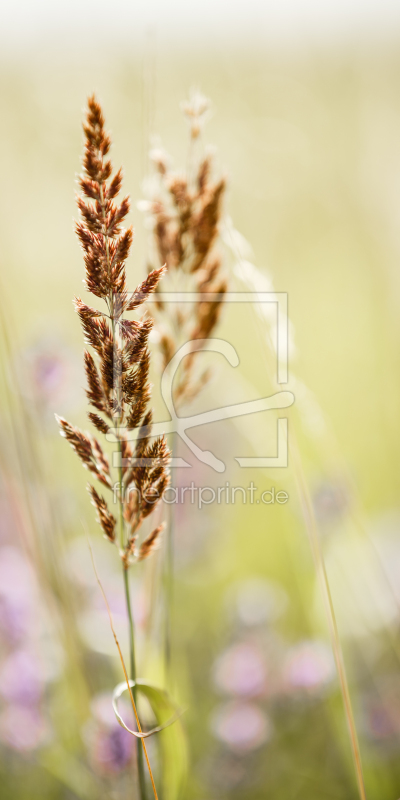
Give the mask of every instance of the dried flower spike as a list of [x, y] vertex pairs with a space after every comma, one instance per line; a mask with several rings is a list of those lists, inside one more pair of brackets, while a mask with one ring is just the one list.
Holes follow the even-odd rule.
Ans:
[[[174, 354], [182, 344], [190, 341], [207, 339], [211, 336], [218, 322], [227, 285], [222, 273], [222, 257], [217, 245], [226, 185], [224, 178], [213, 178], [213, 162], [210, 154], [192, 159], [192, 169], [188, 175], [174, 174], [169, 167], [169, 159], [161, 149], [152, 149], [150, 156], [156, 169], [157, 188], [150, 202], [142, 205], [150, 214], [152, 232], [151, 241], [150, 264], [168, 264], [168, 277], [164, 288], [168, 290], [184, 289], [199, 296], [195, 303], [163, 303], [162, 293], [158, 291], [155, 315], [164, 367], [168, 364]], [[174, 401], [178, 405], [195, 397], [209, 378], [208, 372], [196, 377], [193, 373], [193, 367], [196, 357], [194, 353], [185, 359], [181, 366], [180, 376], [174, 387]], [[196, 145], [209, 105], [209, 101], [197, 92], [193, 92], [188, 103], [182, 104], [183, 110], [190, 123], [193, 157]], [[207, 294], [212, 295], [208, 301]]]
[[[126, 196], [119, 204], [115, 201], [122, 184], [121, 169], [112, 177], [111, 161], [106, 158], [110, 148], [110, 138], [105, 132], [102, 110], [93, 96], [88, 103], [88, 111], [84, 129], [85, 135], [84, 172], [79, 182], [84, 198], [77, 197], [81, 218], [75, 227], [83, 250], [86, 270], [86, 286], [91, 293], [105, 302], [106, 309], [100, 310], [86, 304], [78, 297], [74, 298], [75, 309], [80, 319], [86, 344], [93, 350], [84, 352], [84, 363], [87, 379], [87, 395], [89, 402], [100, 413], [88, 412], [89, 419], [100, 433], [107, 434], [112, 424], [116, 427], [119, 450], [123, 462], [133, 455], [128, 441], [132, 432], [146, 420], [147, 440], [137, 439], [136, 459], [146, 460], [147, 466], [135, 466], [135, 459], [130, 469], [125, 469], [123, 483], [118, 490], [124, 519], [128, 508], [128, 490], [133, 484], [138, 488], [146, 487], [146, 496], [156, 498], [151, 506], [146, 498], [140, 499], [135, 513], [134, 532], [130, 527], [129, 536], [120, 529], [119, 546], [124, 565], [128, 566], [132, 559], [138, 560], [130, 546], [132, 538], [146, 516], [153, 511], [161, 496], [160, 490], [167, 485], [169, 453], [164, 438], [159, 436], [152, 444], [148, 406], [150, 391], [148, 380], [149, 361], [148, 338], [153, 323], [148, 317], [135, 320], [125, 320], [122, 313], [138, 309], [155, 289], [166, 267], [154, 269], [130, 296], [127, 291], [125, 265], [132, 241], [132, 229], [121, 227], [129, 210], [129, 200]], [[109, 490], [112, 486], [109, 462], [98, 441], [62, 419], [58, 418], [62, 434], [69, 442], [85, 466]], [[104, 500], [90, 484], [89, 491], [98, 513], [98, 520], [109, 541], [116, 542], [115, 521]]]

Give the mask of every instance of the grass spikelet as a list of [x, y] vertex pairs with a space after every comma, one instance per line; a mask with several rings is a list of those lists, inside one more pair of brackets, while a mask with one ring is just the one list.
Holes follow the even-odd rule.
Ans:
[[160, 540], [161, 534], [164, 528], [164, 523], [155, 528], [147, 538], [143, 542], [140, 547], [137, 558], [138, 561], [141, 561], [145, 559], [156, 549], [160, 546]]
[[[152, 271], [128, 298], [125, 265], [133, 238], [132, 228], [123, 228], [129, 209], [129, 197], [116, 201], [122, 185], [121, 169], [112, 178], [112, 165], [108, 155], [112, 141], [105, 131], [103, 112], [95, 97], [90, 97], [84, 126], [85, 144], [82, 175], [79, 182], [82, 195], [76, 199], [80, 215], [76, 230], [83, 251], [86, 274], [85, 280], [88, 291], [104, 302], [103, 309], [99, 310], [87, 304], [78, 297], [74, 299], [75, 308], [81, 323], [85, 342], [92, 351], [85, 350], [84, 363], [87, 380], [87, 397], [90, 405], [105, 416], [112, 425], [116, 437], [120, 462], [117, 474], [118, 521], [110, 511], [106, 501], [90, 483], [88, 489], [97, 513], [97, 519], [107, 539], [118, 548], [123, 570], [125, 594], [129, 621], [131, 679], [136, 679], [133, 621], [130, 598], [128, 571], [134, 561], [142, 560], [135, 548], [138, 530], [144, 519], [153, 512], [168, 482], [169, 451], [162, 436], [152, 440], [150, 402], [148, 337], [153, 323], [147, 316], [134, 320], [123, 319], [124, 312], [139, 309], [156, 287], [165, 270], [164, 266]], [[84, 465], [104, 487], [112, 491], [113, 485], [109, 461], [97, 439], [81, 431], [64, 419], [57, 417], [61, 431]], [[88, 417], [98, 432], [107, 434], [111, 426], [100, 415], [89, 410]], [[133, 452], [130, 442], [139, 426], [146, 429], [146, 437], [137, 441], [135, 455], [139, 457], [140, 465], [129, 464]], [[146, 794], [143, 766], [143, 749], [138, 746], [138, 769], [141, 800], [145, 800]], [[148, 555], [155, 549], [156, 537], [147, 543], [142, 552]], [[128, 493], [133, 488], [139, 490], [134, 511]], [[142, 489], [146, 489], [146, 497], [142, 499]]]

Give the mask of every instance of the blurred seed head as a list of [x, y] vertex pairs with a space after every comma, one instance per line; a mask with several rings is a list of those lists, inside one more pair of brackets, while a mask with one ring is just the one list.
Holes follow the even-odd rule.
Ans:
[[191, 138], [196, 139], [200, 134], [203, 126], [206, 121], [209, 114], [211, 105], [210, 100], [203, 95], [200, 91], [193, 87], [190, 92], [189, 100], [181, 102], [181, 108], [187, 118], [190, 128]]

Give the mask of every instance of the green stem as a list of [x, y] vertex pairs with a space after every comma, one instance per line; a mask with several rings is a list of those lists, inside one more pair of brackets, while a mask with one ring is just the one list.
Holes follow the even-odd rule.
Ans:
[[[132, 690], [135, 704], [137, 709], [136, 668], [134, 634], [134, 626], [131, 606], [128, 570], [123, 567], [123, 573], [125, 593], [126, 604], [128, 616], [129, 632], [130, 662], [130, 671], [131, 679], [136, 682]], [[143, 752], [143, 743], [141, 739], [137, 743], [137, 763], [141, 800], [147, 800]]]
[[[123, 563], [123, 574], [126, 604], [128, 616], [130, 659], [130, 673], [132, 681], [136, 681], [136, 669], [134, 635], [134, 628], [131, 604], [128, 571]], [[125, 538], [123, 508], [123, 482], [122, 459], [122, 450], [121, 441], [119, 437], [119, 413], [117, 412], [114, 419], [118, 442], [119, 456], [119, 466], [118, 470], [119, 488], [119, 526], [120, 544], [121, 552], [123, 552], [125, 547]], [[140, 800], [147, 800], [144, 766], [144, 744], [141, 739], [137, 744], [137, 761], [140, 795]], [[115, 343], [116, 329], [114, 314], [114, 299], [113, 292], [111, 289], [109, 297], [109, 307], [111, 319], [113, 343]], [[109, 276], [111, 272], [108, 237], [105, 233], [105, 238], [107, 265]], [[103, 189], [101, 184], [100, 191], [103, 221], [105, 222], [105, 209]], [[135, 685], [133, 688], [133, 695], [135, 704], [137, 709], [137, 690]]]
[[[128, 570], [123, 563], [123, 575], [126, 605], [128, 617], [129, 643], [130, 655], [130, 677], [135, 683], [133, 690], [133, 695], [136, 708], [137, 708], [136, 667], [134, 633], [134, 627], [131, 603]], [[121, 441], [118, 436], [119, 430], [119, 420], [116, 416], [115, 422], [117, 435], [118, 439], [119, 459], [118, 473], [120, 494], [119, 499], [119, 526], [120, 544], [121, 552], [123, 552], [125, 545], [125, 538], [123, 508], [123, 483], [122, 460], [122, 450]], [[137, 743], [137, 764], [140, 794], [140, 800], [147, 800], [144, 764], [144, 745], [141, 739]], [[115, 336], [115, 323], [113, 318], [112, 320], [113, 340]]]
[[[132, 611], [130, 593], [128, 570], [123, 563], [123, 575], [126, 605], [128, 617], [129, 643], [130, 655], [130, 677], [135, 683], [133, 690], [134, 701], [137, 709], [136, 669], [134, 630], [133, 616]], [[118, 444], [119, 450], [119, 475], [120, 489], [119, 512], [120, 545], [122, 551], [125, 545], [123, 507], [122, 494], [123, 490], [122, 457], [121, 441], [119, 440]], [[143, 743], [141, 739], [137, 743], [137, 764], [140, 794], [141, 800], [147, 800], [144, 765], [143, 750]], [[117, 435], [118, 433], [118, 420], [117, 422]]]

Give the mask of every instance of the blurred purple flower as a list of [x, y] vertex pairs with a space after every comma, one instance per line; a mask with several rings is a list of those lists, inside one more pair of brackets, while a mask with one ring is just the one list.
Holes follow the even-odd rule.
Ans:
[[236, 752], [246, 752], [257, 748], [270, 739], [272, 732], [272, 725], [268, 718], [258, 707], [253, 704], [233, 701], [218, 707], [214, 712], [211, 718], [211, 728], [214, 736]]
[[330, 648], [323, 642], [310, 640], [306, 640], [295, 646], [290, 649], [286, 657], [284, 667], [284, 688], [290, 692], [298, 690], [302, 691], [311, 692], [324, 687], [334, 679], [336, 673], [333, 656]]
[[257, 648], [250, 644], [240, 643], [229, 648], [218, 657], [213, 668], [213, 676], [215, 685], [223, 691], [230, 694], [249, 697], [262, 695], [266, 688], [266, 667], [263, 659]]
[[20, 549], [12, 546], [3, 546], [0, 551], [1, 555], [0, 562], [0, 594], [13, 595], [22, 593], [28, 597], [36, 590], [36, 582], [33, 570]]
[[24, 596], [18, 597], [15, 595], [11, 597], [0, 596], [0, 630], [8, 641], [15, 644], [25, 637], [29, 633], [30, 627], [30, 609]]
[[36, 703], [42, 694], [43, 687], [46, 682], [46, 675], [42, 664], [34, 652], [26, 650], [18, 650], [10, 655], [2, 663], [0, 669], [0, 692], [5, 700], [23, 705], [32, 705]]
[[[102, 774], [115, 774], [123, 770], [131, 761], [135, 746], [135, 741], [133, 736], [120, 726], [115, 717], [112, 707], [110, 694], [102, 694], [93, 699], [92, 706], [93, 717], [86, 731], [86, 737], [91, 761], [95, 769]], [[127, 724], [133, 727], [133, 723], [130, 717], [130, 707], [120, 702], [120, 710]]]
[[372, 738], [379, 740], [384, 740], [389, 739], [399, 733], [399, 726], [394, 724], [393, 717], [383, 705], [378, 700], [374, 703], [369, 703], [364, 713], [365, 717], [364, 726], [367, 734]]
[[131, 760], [133, 752], [133, 737], [126, 731], [116, 723], [115, 727], [110, 730], [99, 730], [94, 739], [91, 753], [92, 759], [102, 773], [109, 773], [114, 774], [119, 772], [125, 768]]
[[0, 738], [5, 744], [14, 749], [20, 751], [30, 751], [36, 748], [45, 742], [49, 737], [49, 727], [45, 722], [37, 708], [30, 708], [16, 704], [5, 707], [7, 708], [0, 714]]
[[376, 741], [387, 742], [392, 739], [391, 744], [397, 744], [399, 747], [400, 725], [400, 683], [398, 675], [391, 675], [381, 676], [375, 684], [374, 693], [366, 694], [362, 699], [362, 713], [363, 727], [367, 736]]
[[69, 349], [57, 334], [50, 336], [46, 334], [37, 339], [35, 343], [24, 352], [20, 368], [20, 381], [21, 389], [27, 400], [35, 403], [38, 412], [45, 415], [53, 411], [54, 407], [61, 401], [64, 410], [78, 401], [77, 387], [81, 381], [81, 366], [75, 355]]
[[65, 365], [64, 361], [57, 352], [46, 350], [38, 351], [33, 355], [31, 363], [33, 381], [36, 391], [47, 398], [51, 398], [57, 395], [65, 379]]
[[11, 546], [3, 546], [0, 551], [0, 628], [8, 639], [12, 642], [16, 642], [32, 631], [33, 623], [36, 609], [35, 604], [37, 597], [37, 587], [35, 578], [32, 568], [19, 549]]

